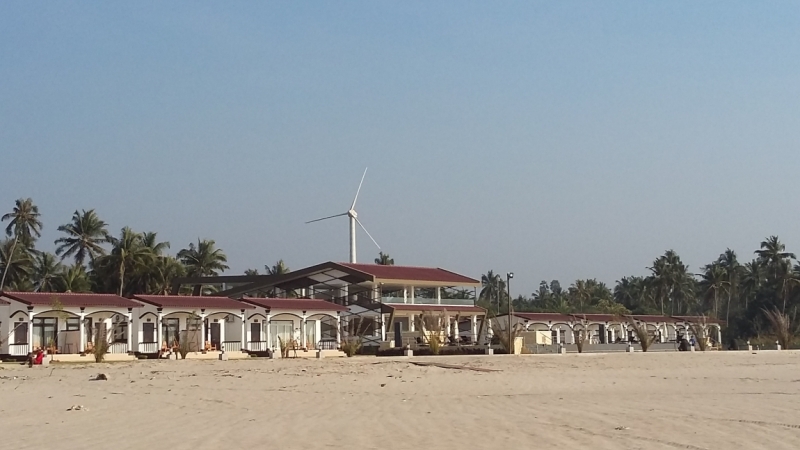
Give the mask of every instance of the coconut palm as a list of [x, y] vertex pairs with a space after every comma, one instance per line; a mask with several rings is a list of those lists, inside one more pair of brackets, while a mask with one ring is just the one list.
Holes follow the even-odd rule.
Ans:
[[715, 262], [704, 267], [704, 272], [701, 276], [700, 286], [701, 290], [705, 297], [713, 300], [713, 309], [714, 317], [718, 317], [718, 303], [720, 292], [727, 290], [730, 284], [727, 280], [727, 274], [725, 269], [719, 262]]
[[738, 303], [739, 285], [739, 281], [741, 277], [742, 267], [739, 263], [736, 254], [732, 249], [728, 248], [725, 252], [720, 255], [718, 262], [725, 272], [725, 277], [728, 284], [727, 293], [726, 322], [728, 324], [730, 317], [731, 300], [736, 295]]
[[787, 252], [784, 244], [779, 240], [778, 236], [771, 236], [760, 243], [760, 249], [755, 251], [758, 256], [760, 262], [767, 267], [767, 274], [772, 275], [774, 280], [778, 278], [787, 261], [796, 259], [795, 253]]
[[379, 252], [379, 256], [374, 260], [375, 264], [382, 265], [394, 265], [394, 259], [391, 258], [389, 254], [384, 254], [383, 252]]
[[162, 256], [165, 251], [170, 248], [170, 243], [166, 241], [162, 242], [158, 242], [156, 232], [146, 232], [141, 235], [141, 241], [142, 245], [150, 249], [151, 253], [156, 256]]
[[150, 284], [151, 286], [150, 293], [158, 295], [166, 295], [170, 294], [172, 282], [174, 278], [180, 277], [185, 275], [186, 270], [182, 263], [175, 258], [170, 256], [161, 256], [156, 259], [150, 272]]
[[491, 269], [487, 274], [482, 275], [481, 280], [482, 288], [479, 297], [480, 299], [491, 303], [496, 301], [499, 308], [501, 301], [501, 296], [505, 298], [505, 282], [499, 274], [495, 274]]
[[85, 267], [77, 263], [71, 266], [62, 267], [62, 270], [57, 280], [57, 290], [60, 292], [89, 292], [91, 289], [91, 283], [85, 269]]
[[[117, 273], [119, 283], [118, 288], [118, 295], [122, 296], [124, 292], [126, 280], [126, 272], [131, 279], [137, 275], [137, 271], [151, 263], [155, 258], [151, 248], [145, 245], [143, 241], [143, 235], [134, 231], [128, 227], [124, 227], [121, 231], [119, 238], [111, 237], [112, 249], [110, 255], [106, 257], [109, 267], [114, 267]], [[141, 285], [139, 289], [128, 289], [131, 290], [141, 291]]]
[[32, 290], [32, 286], [29, 280], [33, 272], [33, 259], [28, 249], [21, 246], [17, 248], [15, 240], [7, 239], [0, 242], [0, 266], [3, 270], [4, 276], [0, 285], [0, 290], [7, 288], [14, 290]]
[[742, 266], [742, 270], [740, 284], [741, 291], [744, 295], [745, 303], [745, 310], [748, 306], [748, 299], [757, 292], [765, 280], [764, 267], [760, 261], [754, 259], [750, 262]]
[[[31, 198], [23, 199], [21, 198], [15, 201], [15, 205], [11, 212], [2, 216], [1, 222], [10, 221], [5, 230], [8, 237], [15, 236], [8, 252], [8, 259], [13, 261], [18, 244], [20, 244], [27, 249], [32, 249], [35, 239], [41, 236], [42, 223], [39, 219], [40, 215], [38, 208], [33, 202]], [[6, 277], [12, 264], [6, 264], [4, 268], [2, 278], [0, 278], [0, 287], [5, 286]]]
[[87, 256], [92, 263], [99, 256], [106, 253], [101, 245], [110, 241], [106, 223], [99, 219], [94, 209], [88, 211], [84, 210], [80, 212], [75, 211], [70, 223], [59, 226], [58, 230], [67, 235], [54, 241], [57, 246], [56, 253], [63, 259], [72, 256], [77, 264], [83, 264]]
[[35, 255], [32, 278], [33, 282], [37, 286], [36, 290], [40, 292], [56, 292], [58, 289], [58, 282], [59, 274], [64, 270], [56, 256], [47, 252], [42, 252]]
[[275, 265], [271, 266], [265, 265], [265, 270], [268, 275], [282, 275], [290, 272], [289, 268], [281, 258]]
[[[187, 276], [195, 277], [204, 276], [216, 276], [220, 272], [230, 268], [226, 264], [227, 258], [221, 249], [215, 249], [215, 241], [211, 240], [202, 240], [198, 239], [197, 245], [190, 243], [188, 248], [179, 251], [177, 257], [185, 265]], [[200, 295], [202, 292], [202, 286], [196, 285], [193, 290], [193, 295]]]

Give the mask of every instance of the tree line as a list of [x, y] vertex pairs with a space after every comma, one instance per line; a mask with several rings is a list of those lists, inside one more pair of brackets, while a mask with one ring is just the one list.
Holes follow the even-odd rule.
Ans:
[[[794, 321], [800, 301], [800, 266], [794, 253], [789, 252], [777, 236], [770, 236], [761, 242], [750, 261], [741, 263], [735, 251], [728, 248], [716, 259], [701, 267], [699, 273], [693, 273], [674, 250], [669, 250], [654, 260], [648, 268], [648, 276], [626, 276], [617, 280], [613, 288], [595, 279], [577, 280], [565, 289], [558, 280], [541, 282], [538, 289], [529, 296], [519, 295], [510, 302], [513, 310], [521, 312], [600, 313], [620, 315], [634, 314], [682, 316], [686, 315], [711, 317], [725, 322], [725, 336], [728, 340], [760, 337], [772, 328], [770, 314], [776, 311]], [[507, 312], [508, 298], [505, 280], [499, 275], [490, 271], [481, 278], [483, 287], [479, 296], [480, 304], [499, 313]]]
[[109, 232], [107, 223], [100, 218], [94, 210], [75, 211], [70, 221], [56, 228], [63, 235], [55, 240], [55, 253], [36, 249], [43, 226], [39, 209], [31, 199], [17, 199], [12, 210], [2, 216], [6, 237], [0, 243], [0, 269], [2, 273], [0, 289], [14, 291], [115, 293], [119, 295], [152, 294], [168, 294], [174, 278], [184, 276], [214, 276], [228, 269], [226, 256], [222, 250], [217, 248], [213, 240], [197, 240], [173, 255], [169, 254], [170, 242], [158, 241], [157, 232], [139, 232], [124, 226], [116, 236]]

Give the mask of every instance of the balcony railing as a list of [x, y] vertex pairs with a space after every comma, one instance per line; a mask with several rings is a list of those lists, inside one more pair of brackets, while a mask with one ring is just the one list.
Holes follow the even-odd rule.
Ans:
[[9, 344], [9, 352], [11, 356], [27, 356], [29, 352], [29, 344], [25, 343], [26, 344]]
[[157, 353], [159, 349], [157, 343], [155, 342], [152, 342], [148, 343], [139, 343], [138, 347], [140, 353], [144, 353], [148, 354]]
[[338, 345], [335, 339], [331, 340], [325, 339], [326, 340], [322, 340], [317, 343], [317, 349], [322, 350], [334, 350], [338, 349]]
[[114, 354], [127, 354], [128, 352], [128, 344], [123, 342], [116, 342], [118, 343], [114, 343], [109, 346], [109, 353]]
[[230, 352], [237, 352], [242, 350], [242, 348], [241, 341], [226, 341], [222, 343], [222, 345], [224, 350]]
[[[268, 342], [264, 341], [258, 341], [254, 342], [248, 342], [248, 350], [251, 351], [256, 351], [261, 352], [268, 351], [269, 347]], [[226, 344], [226, 348], [228, 348], [227, 346]]]
[[[437, 305], [470, 306], [474, 306], [475, 302], [473, 299], [451, 299], [443, 298], [440, 300], [433, 298], [415, 297], [413, 300], [413, 304], [429, 305]], [[402, 297], [382, 297], [381, 301], [386, 304], [412, 304], [412, 300], [409, 296], [405, 301]]]

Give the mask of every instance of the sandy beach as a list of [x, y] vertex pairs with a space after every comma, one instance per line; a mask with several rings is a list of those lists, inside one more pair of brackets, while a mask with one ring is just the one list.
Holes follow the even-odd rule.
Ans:
[[[661, 353], [419, 358], [414, 360], [497, 369], [494, 373], [413, 366], [407, 360], [364, 357], [334, 360], [154, 361], [90, 365], [60, 365], [34, 369], [5, 363], [0, 370], [0, 430], [5, 448], [168, 448], [172, 449], [225, 448], [369, 449], [454, 448], [728, 449], [800, 449], [800, 420], [796, 416], [800, 377], [800, 352]], [[107, 374], [109, 381], [89, 381], [100, 372]], [[77, 404], [84, 409], [67, 411]]]

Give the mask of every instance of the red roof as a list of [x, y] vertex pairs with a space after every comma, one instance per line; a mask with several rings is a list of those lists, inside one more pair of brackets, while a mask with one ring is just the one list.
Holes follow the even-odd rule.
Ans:
[[480, 284], [479, 281], [462, 275], [439, 268], [414, 267], [410, 266], [381, 265], [373, 264], [340, 263], [343, 266], [366, 273], [377, 279], [431, 282], [436, 282], [455, 286], [473, 284]]
[[723, 321], [709, 317], [699, 316], [673, 316], [674, 319], [681, 322], [698, 323], [698, 324], [704, 322], [710, 324], [722, 324]]
[[245, 297], [240, 301], [272, 310], [273, 309], [288, 310], [311, 311], [347, 311], [346, 307], [327, 301], [318, 299], [294, 298], [265, 298]]
[[568, 323], [574, 321], [574, 317], [570, 315], [557, 313], [521, 313], [514, 313], [514, 315], [524, 320], [531, 321], [529, 322], [546, 323], [552, 322], [555, 323]]
[[626, 316], [638, 321], [649, 323], [674, 323], [679, 320], [673, 317], [657, 315], [630, 315]]
[[192, 309], [218, 309], [231, 310], [254, 309], [254, 307], [245, 303], [225, 297], [203, 296], [186, 296], [170, 295], [166, 296], [152, 295], [137, 295], [132, 298], [159, 307], [181, 308]]
[[577, 313], [575, 314], [570, 314], [576, 319], [573, 319], [577, 321], [581, 321], [585, 319], [590, 322], [619, 322], [621, 317], [616, 315], [610, 314], [583, 314]]
[[57, 305], [65, 307], [106, 307], [129, 308], [140, 308], [142, 305], [134, 301], [112, 294], [74, 293], [54, 293], [32, 292], [2, 292], [0, 295], [19, 302], [32, 306], [52, 306]]
[[480, 314], [485, 314], [486, 310], [480, 307], [464, 305], [438, 305], [416, 304], [386, 304], [384, 305], [392, 308], [397, 311], [401, 311], [442, 312], [446, 311], [459, 313], [464, 312], [468, 312]]

